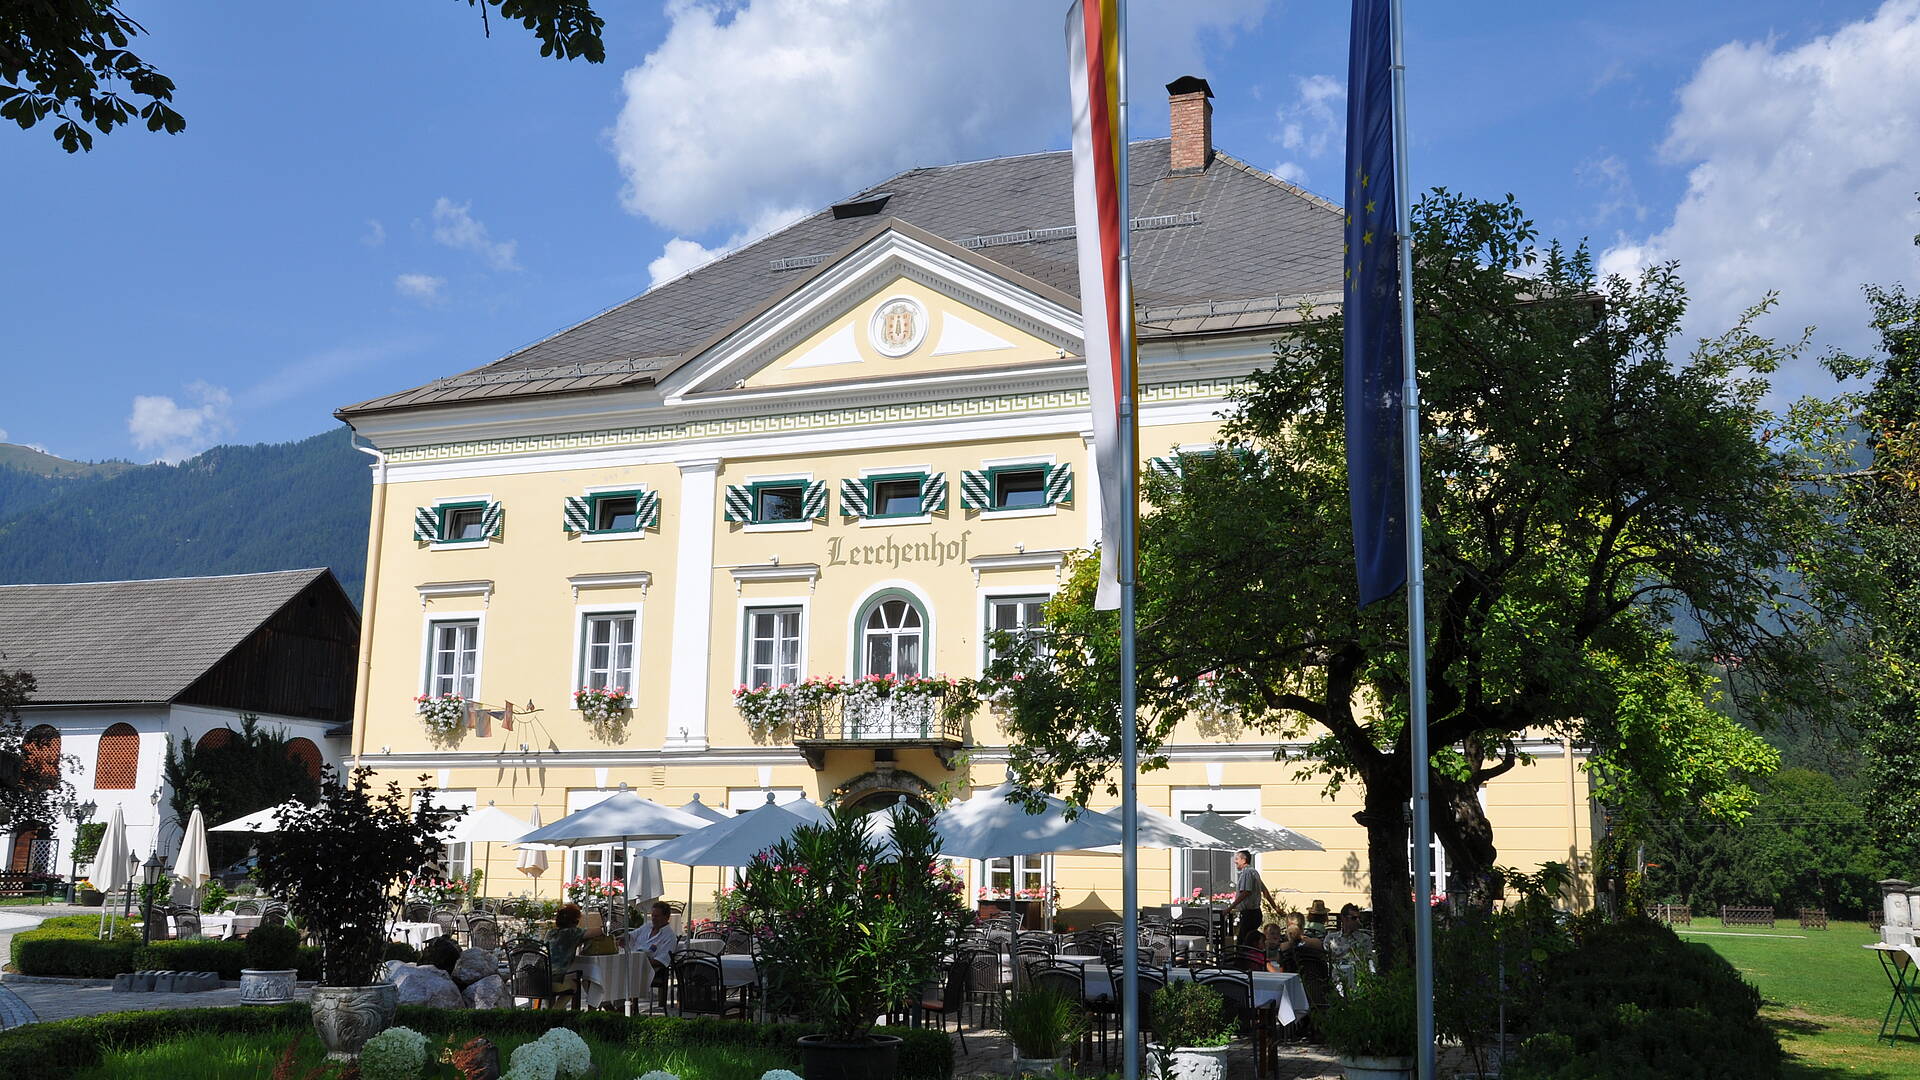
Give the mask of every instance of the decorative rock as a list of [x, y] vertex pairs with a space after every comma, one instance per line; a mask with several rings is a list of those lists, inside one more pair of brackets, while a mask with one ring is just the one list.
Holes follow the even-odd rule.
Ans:
[[501, 976], [494, 974], [473, 983], [465, 988], [463, 996], [468, 1006], [475, 1009], [498, 1009], [511, 1007], [512, 999]]
[[398, 991], [400, 1004], [459, 1009], [465, 1007], [465, 1001], [458, 987], [447, 973], [434, 966], [417, 964], [400, 964], [394, 969], [392, 981]]
[[452, 970], [451, 974], [455, 982], [465, 987], [498, 973], [498, 962], [494, 954], [485, 950], [470, 948], [462, 952]]
[[155, 987], [157, 972], [150, 970], [134, 972], [129, 989], [134, 992], [152, 992]]
[[116, 974], [113, 980], [112, 991], [117, 992], [131, 992], [133, 988], [134, 973], [128, 972]]

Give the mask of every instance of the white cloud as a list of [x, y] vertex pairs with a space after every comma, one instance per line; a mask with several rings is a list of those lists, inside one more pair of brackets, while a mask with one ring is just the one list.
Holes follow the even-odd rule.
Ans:
[[470, 214], [471, 202], [456, 204], [444, 196], [437, 199], [432, 212], [434, 240], [447, 247], [480, 255], [495, 270], [514, 270], [519, 268], [515, 260], [516, 240], [494, 241], [486, 225]]
[[750, 242], [770, 234], [806, 216], [808, 209], [796, 206], [767, 210], [745, 228], [711, 248], [683, 237], [675, 237], [666, 242], [662, 255], [649, 262], [650, 289], [684, 274]]
[[137, 449], [152, 453], [156, 461], [177, 462], [197, 454], [233, 432], [230, 414], [231, 397], [225, 388], [195, 380], [184, 388], [195, 404], [183, 407], [174, 397], [162, 395], [139, 395], [134, 397], [127, 423], [129, 433]]
[[[1870, 346], [1861, 284], [1916, 278], [1914, 162], [1920, 160], [1920, 63], [1920, 0], [1889, 0], [1872, 16], [1790, 49], [1775, 40], [1730, 43], [1711, 53], [1679, 95], [1679, 108], [1660, 151], [1668, 161], [1690, 166], [1686, 190], [1669, 224], [1646, 237], [1623, 236], [1601, 259], [1604, 269], [1630, 270], [1658, 260], [1678, 259], [1691, 293], [1690, 333], [1715, 333], [1770, 289], [1782, 293], [1782, 305], [1767, 330], [1778, 336], [1794, 336], [1803, 325], [1817, 325], [1821, 342], [1852, 348]], [[1782, 389], [1795, 394], [1824, 385], [1810, 362], [1805, 370], [1781, 373]]]
[[366, 219], [367, 232], [362, 235], [360, 242], [364, 245], [370, 247], [378, 247], [384, 244], [386, 237], [386, 231], [382, 222], [376, 219]]
[[[879, 0], [674, 0], [666, 6], [671, 25], [663, 43], [623, 77], [625, 104], [609, 136], [625, 180], [623, 199], [627, 208], [685, 236], [745, 227], [775, 206], [825, 203], [908, 167], [1064, 146], [1068, 120], [1063, 6], [1020, 0], [979, 0], [966, 4]], [[1131, 77], [1139, 101], [1161, 112], [1139, 128], [1164, 130], [1164, 108], [1148, 90], [1183, 74], [1203, 74], [1201, 39], [1253, 24], [1268, 6], [1267, 0], [1194, 0], [1180, 5], [1138, 5], [1131, 15]]]
[[394, 286], [397, 293], [425, 304], [435, 303], [442, 299], [442, 291], [446, 280], [437, 276], [421, 273], [401, 273], [394, 280]]
[[1333, 148], [1344, 152], [1343, 134], [1345, 122], [1344, 109], [1345, 87], [1332, 76], [1318, 74], [1295, 78], [1295, 95], [1291, 102], [1275, 111], [1275, 121], [1278, 126], [1274, 136], [1289, 156], [1272, 169], [1275, 176], [1296, 184], [1305, 184], [1310, 176], [1309, 163], [1321, 161]]
[[8, 438], [8, 433], [6, 429], [0, 427], [0, 442], [5, 442]]

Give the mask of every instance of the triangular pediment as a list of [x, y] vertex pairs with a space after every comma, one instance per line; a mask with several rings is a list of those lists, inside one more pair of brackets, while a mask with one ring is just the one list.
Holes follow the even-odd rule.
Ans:
[[1080, 319], [1074, 299], [920, 230], [894, 222], [874, 232], [699, 349], [662, 388], [669, 401], [732, 390], [775, 391], [827, 385], [856, 385], [944, 378], [968, 373], [1054, 364], [1080, 350]]

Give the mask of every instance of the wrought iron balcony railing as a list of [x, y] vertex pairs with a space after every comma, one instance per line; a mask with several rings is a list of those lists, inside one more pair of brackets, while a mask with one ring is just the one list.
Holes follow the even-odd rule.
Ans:
[[939, 696], [899, 694], [879, 699], [845, 698], [824, 703], [792, 723], [791, 740], [817, 768], [822, 766], [824, 751], [832, 749], [930, 748], [946, 763], [966, 740], [966, 715], [949, 708]]

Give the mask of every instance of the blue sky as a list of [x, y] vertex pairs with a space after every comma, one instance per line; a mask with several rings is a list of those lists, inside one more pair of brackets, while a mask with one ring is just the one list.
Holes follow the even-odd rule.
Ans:
[[[43, 129], [0, 132], [0, 197], [10, 209], [6, 260], [0, 262], [3, 438], [79, 458], [177, 459], [219, 441], [286, 441], [330, 428], [332, 408], [479, 365], [639, 292], [708, 255], [905, 167], [1065, 146], [1063, 3], [1016, 0], [777, 0], [605, 4], [607, 64], [541, 60], [530, 34], [497, 23], [489, 40], [465, 3], [423, 0], [234, 7], [205, 0], [124, 0], [150, 32], [138, 50], [175, 79], [187, 131], [172, 137], [125, 129], [99, 139], [92, 154], [67, 156]], [[1920, 2], [1685, 4], [1626, 1], [1580, 10], [1535, 3], [1409, 4], [1409, 52], [1414, 181], [1493, 197], [1512, 191], [1550, 237], [1591, 238], [1612, 269], [1677, 257], [1699, 300], [1694, 327], [1716, 329], [1769, 287], [1785, 293], [1773, 333], [1818, 323], [1820, 344], [1864, 345], [1860, 282], [1920, 279], [1916, 263]], [[1133, 0], [1134, 137], [1165, 134], [1164, 81], [1189, 71], [1206, 75], [1216, 92], [1216, 144], [1239, 157], [1337, 195], [1348, 9], [1339, 3]], [[1818, 385], [1808, 361], [1784, 377], [1793, 389]]]

